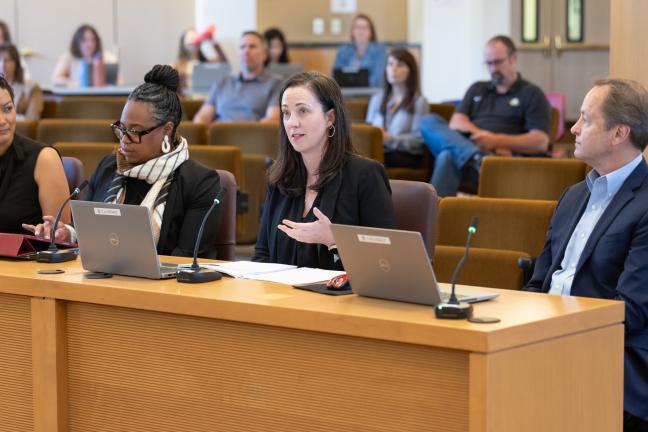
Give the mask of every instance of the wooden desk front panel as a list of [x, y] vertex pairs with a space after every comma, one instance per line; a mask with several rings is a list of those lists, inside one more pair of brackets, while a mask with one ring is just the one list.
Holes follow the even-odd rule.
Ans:
[[69, 431], [248, 431], [261, 430], [310, 431], [467, 431], [468, 424], [468, 352], [290, 329], [81, 303], [69, 303], [67, 310], [69, 413]]
[[32, 361], [31, 306], [29, 297], [4, 294], [0, 294], [0, 432], [33, 432], [33, 412]]

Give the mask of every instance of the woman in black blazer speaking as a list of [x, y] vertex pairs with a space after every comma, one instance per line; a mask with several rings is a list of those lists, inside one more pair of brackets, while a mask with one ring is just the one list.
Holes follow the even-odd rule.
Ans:
[[287, 80], [280, 94], [281, 115], [280, 144], [277, 159], [269, 170], [269, 186], [253, 261], [272, 262], [327, 269], [342, 269], [335, 248], [335, 243], [330, 227], [330, 223], [390, 228], [394, 228], [395, 222], [388, 177], [381, 163], [357, 155], [350, 140], [350, 125], [346, 117], [341, 91], [333, 80], [317, 72], [305, 72], [294, 76]]

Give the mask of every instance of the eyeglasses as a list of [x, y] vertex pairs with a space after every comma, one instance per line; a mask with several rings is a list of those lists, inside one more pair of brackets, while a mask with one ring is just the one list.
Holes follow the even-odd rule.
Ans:
[[488, 67], [496, 66], [497, 67], [501, 65], [506, 61], [507, 61], [509, 57], [505, 57], [507, 58], [503, 58], [491, 60], [487, 60], [483, 63]]
[[160, 124], [147, 129], [141, 131], [133, 130], [127, 130], [122, 123], [119, 120], [110, 125], [113, 132], [117, 139], [121, 141], [125, 135], [131, 143], [140, 144], [142, 137], [150, 133], [156, 129], [164, 125], [166, 121]]

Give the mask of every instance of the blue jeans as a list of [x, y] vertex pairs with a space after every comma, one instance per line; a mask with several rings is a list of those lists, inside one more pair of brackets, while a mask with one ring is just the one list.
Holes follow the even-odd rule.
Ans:
[[435, 188], [439, 196], [455, 196], [460, 186], [462, 169], [476, 154], [480, 153], [479, 147], [455, 130], [451, 129], [442, 117], [434, 114], [422, 117], [420, 125], [423, 141], [435, 158], [433, 174], [430, 181]]

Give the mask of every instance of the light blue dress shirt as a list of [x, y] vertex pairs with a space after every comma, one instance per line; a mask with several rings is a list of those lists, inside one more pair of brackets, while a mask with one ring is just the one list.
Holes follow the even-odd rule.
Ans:
[[371, 42], [361, 58], [357, 59], [356, 49], [354, 44], [346, 44], [341, 46], [338, 50], [334, 65], [334, 69], [352, 68], [365, 68], [369, 70], [369, 86], [374, 87], [378, 87], [382, 85], [383, 77], [387, 59], [387, 50], [385, 45], [375, 42]]
[[575, 228], [567, 245], [560, 268], [553, 273], [549, 294], [571, 295], [571, 288], [578, 263], [587, 242], [601, 216], [632, 171], [641, 163], [643, 155], [641, 154], [630, 162], [622, 167], [604, 176], [600, 176], [595, 170], [590, 171], [585, 179], [590, 195], [586, 208]]
[[429, 105], [425, 97], [421, 95], [417, 95], [414, 101], [414, 111], [412, 114], [402, 107], [393, 112], [394, 102], [388, 101], [386, 116], [386, 120], [380, 111], [380, 107], [384, 92], [382, 91], [373, 95], [369, 103], [366, 118], [366, 122], [370, 124], [384, 129], [392, 135], [392, 138], [384, 142], [384, 146], [385, 152], [396, 151], [401, 151], [418, 155], [423, 153], [423, 142], [420, 130], [420, 118], [429, 113]]

